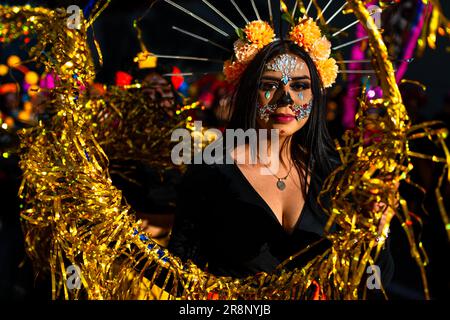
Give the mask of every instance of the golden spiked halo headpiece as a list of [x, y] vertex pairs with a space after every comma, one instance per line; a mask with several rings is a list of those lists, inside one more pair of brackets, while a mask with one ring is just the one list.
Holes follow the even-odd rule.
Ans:
[[[256, 19], [250, 21], [235, 0], [226, 0], [237, 11], [244, 21], [244, 25], [240, 27], [232, 21], [208, 0], [201, 0], [214, 14], [219, 16], [237, 33], [237, 40], [233, 42], [232, 48], [228, 48], [201, 35], [173, 25], [172, 29], [181, 33], [186, 36], [191, 37], [232, 53], [232, 57], [225, 61], [210, 58], [156, 54], [150, 54], [158, 58], [216, 62], [223, 63], [223, 72], [227, 80], [232, 83], [237, 82], [246, 68], [256, 55], [268, 45], [281, 38], [292, 41], [307, 52], [315, 64], [324, 88], [329, 88], [335, 83], [339, 73], [353, 73], [354, 71], [339, 70], [338, 64], [352, 63], [348, 60], [336, 61], [332, 56], [334, 51], [367, 39], [366, 37], [346, 42], [333, 47], [330, 40], [357, 23], [357, 20], [327, 37], [324, 31], [328, 29], [330, 23], [347, 5], [346, 1], [325, 21], [325, 14], [335, 0], [329, 0], [322, 10], [315, 0], [310, 0], [306, 7], [301, 0], [296, 0], [292, 10], [289, 10], [284, 0], [268, 0], [264, 5], [268, 10], [269, 19], [265, 20], [261, 17], [260, 11], [255, 0], [250, 0]], [[181, 11], [230, 40], [231, 36], [224, 28], [221, 28], [172, 0], [161, 0]], [[282, 35], [281, 26], [283, 19], [289, 23], [289, 28], [286, 35]], [[317, 13], [315, 18], [308, 15], [314, 3]], [[357, 73], [373, 73], [373, 70], [357, 70]], [[194, 72], [188, 72], [181, 75], [192, 76]], [[279, 16], [277, 29], [275, 21], [277, 16]], [[266, 0], [260, 0], [261, 7]], [[272, 8], [280, 8], [278, 11]], [[165, 74], [169, 77], [173, 74]]]
[[[330, 87], [335, 83], [338, 73], [338, 67], [335, 59], [331, 57], [331, 43], [322, 33], [315, 21], [311, 18], [304, 17], [299, 19], [289, 32], [289, 39], [302, 48], [310, 55], [318, 71], [324, 87], [326, 88]], [[242, 73], [258, 52], [271, 43], [276, 40], [274, 31], [270, 24], [261, 20], [256, 20], [247, 24], [243, 30], [241, 38], [234, 43], [234, 55], [232, 59], [226, 61], [224, 65], [224, 73], [228, 81], [233, 82], [239, 79]]]

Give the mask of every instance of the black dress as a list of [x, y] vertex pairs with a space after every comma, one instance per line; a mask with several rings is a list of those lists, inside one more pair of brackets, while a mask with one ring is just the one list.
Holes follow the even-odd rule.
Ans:
[[[170, 214], [175, 212], [176, 200], [176, 185], [180, 184], [181, 176], [180, 170], [170, 169], [163, 170], [147, 165], [141, 161], [133, 160], [127, 160], [125, 161], [112, 161], [111, 164], [119, 168], [112, 172], [111, 176], [114, 186], [121, 190], [127, 201], [136, 212], [148, 214]], [[123, 174], [121, 175], [115, 172], [119, 170]]]
[[[323, 237], [323, 230], [328, 218], [317, 203], [316, 198], [323, 182], [312, 176], [305, 205], [291, 235], [284, 229], [271, 209], [246, 178], [236, 164], [218, 164], [208, 165], [191, 165], [179, 186], [177, 209], [174, 226], [168, 248], [170, 252], [184, 260], [190, 259], [199, 266], [218, 276], [231, 276], [239, 278], [261, 272], [271, 272], [283, 261], [307, 246], [320, 241], [303, 257], [293, 261], [291, 267], [299, 267], [311, 258], [329, 248], [330, 242]], [[393, 273], [393, 264], [388, 244], [377, 262], [380, 267], [383, 286], [388, 285]]]

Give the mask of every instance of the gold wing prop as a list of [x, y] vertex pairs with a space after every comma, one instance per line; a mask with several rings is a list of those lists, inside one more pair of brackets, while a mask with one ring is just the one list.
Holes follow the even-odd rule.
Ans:
[[[48, 72], [57, 74], [58, 82], [52, 94], [53, 118], [21, 133], [21, 166], [24, 175], [20, 195], [26, 204], [21, 214], [27, 249], [38, 271], [51, 274], [53, 298], [78, 299], [133, 299], [137, 298], [160, 299], [357, 299], [365, 296], [360, 286], [367, 266], [373, 263], [383, 243], [383, 232], [377, 230], [384, 212], [372, 206], [373, 202], [383, 202], [395, 212], [395, 200], [399, 197], [395, 187], [396, 182], [407, 178], [411, 167], [409, 159], [408, 138], [435, 137], [446, 151], [446, 158], [432, 158], [445, 164], [447, 170], [450, 158], [444, 142], [447, 132], [441, 129], [431, 130], [428, 125], [411, 127], [395, 81], [394, 71], [381, 36], [362, 1], [348, 1], [349, 8], [366, 27], [373, 56], [372, 63], [384, 93], [383, 98], [373, 101], [361, 100], [361, 107], [357, 116], [357, 131], [345, 133], [343, 146], [338, 146], [343, 164], [325, 183], [323, 192], [329, 191], [333, 194], [332, 207], [328, 209], [330, 221], [338, 224], [342, 231], [327, 235], [333, 245], [324, 254], [313, 259], [301, 270], [286, 271], [283, 263], [273, 275], [263, 273], [243, 279], [216, 277], [201, 270], [190, 262], [184, 264], [143, 232], [130, 207], [123, 201], [121, 192], [112, 185], [108, 170], [108, 159], [94, 135], [86, 89], [95, 76], [87, 43], [86, 30], [93, 20], [82, 22], [80, 30], [67, 28], [67, 12], [59, 10], [54, 11], [41, 8], [0, 6], [4, 37], [11, 41], [20, 36], [20, 26], [26, 25], [37, 37], [37, 45], [29, 51], [32, 59], [44, 64]], [[426, 260], [421, 243], [416, 243], [405, 201], [400, 200], [403, 210], [395, 215], [401, 220], [410, 241], [411, 252], [422, 269], [423, 280], [427, 289], [423, 267]], [[377, 120], [378, 134], [367, 138], [365, 124], [367, 107], [387, 109], [386, 116]], [[387, 227], [393, 216], [388, 216]]]

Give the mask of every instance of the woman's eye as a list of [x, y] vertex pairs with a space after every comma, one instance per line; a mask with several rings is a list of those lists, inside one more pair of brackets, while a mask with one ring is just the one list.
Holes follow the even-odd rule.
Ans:
[[294, 90], [298, 90], [297, 91], [301, 90], [305, 90], [309, 88], [310, 88], [309, 84], [305, 83], [293, 83], [295, 84], [291, 84], [291, 88]]
[[264, 83], [261, 85], [261, 89], [264, 91], [267, 91], [274, 90], [278, 88], [278, 84], [274, 83]]

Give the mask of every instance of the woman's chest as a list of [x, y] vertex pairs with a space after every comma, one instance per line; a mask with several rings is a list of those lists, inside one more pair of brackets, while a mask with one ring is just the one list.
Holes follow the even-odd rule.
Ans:
[[254, 172], [256, 169], [249, 169], [244, 167], [240, 169], [247, 182], [248, 189], [255, 193], [255, 196], [262, 204], [276, 219], [279, 225], [283, 227], [288, 233], [292, 232], [300, 218], [301, 213], [305, 203], [305, 200], [301, 191], [299, 175], [292, 171], [287, 177], [278, 177], [268, 173], [264, 175], [259, 172]]

